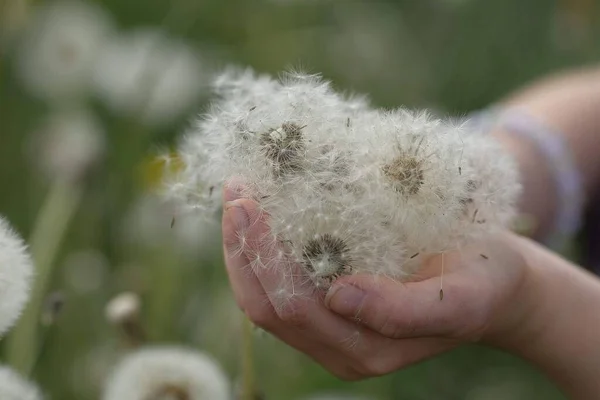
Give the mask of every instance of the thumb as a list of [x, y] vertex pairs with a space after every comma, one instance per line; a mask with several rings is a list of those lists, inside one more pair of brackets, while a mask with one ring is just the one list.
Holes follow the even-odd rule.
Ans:
[[466, 339], [473, 339], [479, 336], [477, 326], [485, 315], [484, 309], [474, 296], [468, 285], [457, 282], [444, 283], [444, 295], [441, 300], [439, 278], [432, 278], [424, 281], [403, 283], [386, 278], [377, 278], [367, 275], [355, 275], [338, 279], [329, 290], [325, 299], [326, 306], [332, 311], [344, 317], [352, 319], [389, 338], [425, 337], [438, 336]]

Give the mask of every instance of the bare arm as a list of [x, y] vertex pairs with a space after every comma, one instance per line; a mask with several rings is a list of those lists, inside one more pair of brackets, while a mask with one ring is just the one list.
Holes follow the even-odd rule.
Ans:
[[522, 297], [512, 305], [516, 308], [512, 312], [520, 317], [485, 339], [490, 344], [501, 347], [530, 361], [541, 369], [560, 386], [569, 397], [575, 399], [588, 399], [597, 398], [600, 391], [600, 380], [597, 375], [600, 370], [600, 314], [597, 310], [600, 306], [600, 280], [541, 247], [525, 239], [518, 239], [516, 245], [526, 262], [527, 277], [520, 291]]
[[[600, 68], [596, 67], [556, 74], [539, 81], [504, 100], [501, 105], [509, 107], [516, 107], [525, 111], [563, 136], [572, 152], [575, 164], [582, 176], [584, 195], [588, 200], [594, 195], [600, 182]], [[524, 212], [533, 216], [537, 222], [534, 237], [540, 237], [551, 229], [557, 210], [558, 201], [555, 196], [556, 190], [552, 175], [545, 160], [536, 145], [499, 127], [494, 133], [510, 150], [518, 159], [522, 172], [525, 190], [521, 203], [521, 208]]]

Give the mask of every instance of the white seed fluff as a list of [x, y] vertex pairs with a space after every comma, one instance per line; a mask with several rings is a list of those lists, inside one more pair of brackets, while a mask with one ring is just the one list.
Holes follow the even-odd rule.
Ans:
[[105, 313], [106, 319], [111, 323], [118, 324], [136, 317], [139, 313], [141, 308], [141, 301], [138, 295], [132, 292], [124, 292], [111, 299], [107, 305], [106, 304]]
[[152, 400], [175, 399], [198, 400], [230, 400], [230, 389], [228, 380], [223, 372], [213, 359], [202, 353], [190, 349], [174, 347], [155, 347], [142, 349], [125, 357], [120, 364], [116, 367], [108, 381], [103, 396], [104, 400]]
[[36, 8], [36, 12], [30, 23], [18, 56], [18, 73], [23, 83], [32, 94], [48, 100], [69, 100], [82, 98], [88, 93], [92, 70], [103, 47], [112, 34], [112, 21], [109, 15], [95, 2], [72, 0], [49, 1]]
[[206, 73], [199, 56], [192, 47], [182, 41], [169, 37], [161, 30], [145, 28], [135, 30], [114, 39], [102, 52], [94, 69], [93, 84], [99, 95], [114, 111], [136, 115], [145, 122], [152, 125], [170, 121], [185, 111], [200, 96]]
[[34, 138], [32, 156], [34, 162], [39, 166], [40, 170], [52, 180], [59, 180], [76, 181], [85, 176], [103, 157], [106, 147], [106, 137], [105, 132], [98, 120], [92, 112], [81, 109], [69, 109], [69, 110], [53, 113], [49, 115], [38, 129]]
[[[185, 166], [168, 185], [168, 195], [181, 202], [183, 209], [196, 210], [210, 218], [221, 205], [220, 191], [225, 181], [233, 177], [241, 181], [242, 195], [254, 199], [269, 216], [271, 236], [260, 238], [265, 253], [252, 258], [251, 268], [279, 268], [284, 278], [278, 293], [285, 299], [300, 292], [297, 284], [312, 281], [316, 287], [327, 287], [340, 275], [360, 272], [402, 278], [414, 272], [422, 256], [448, 251], [508, 225], [515, 214], [515, 204], [520, 192], [520, 183], [515, 163], [492, 138], [453, 121], [433, 118], [427, 111], [373, 110], [364, 99], [342, 97], [318, 76], [290, 73], [277, 80], [245, 71], [229, 70], [215, 80], [214, 88], [218, 98], [209, 112], [198, 121], [182, 142], [179, 152]], [[243, 231], [240, 235], [240, 250], [247, 250]]]
[[31, 382], [27, 381], [9, 367], [0, 365], [0, 398], [3, 400], [42, 400], [43, 396], [37, 386]]
[[24, 242], [4, 219], [0, 215], [0, 336], [4, 335], [10, 327], [12, 327], [21, 313], [28, 299], [33, 272], [33, 264]]

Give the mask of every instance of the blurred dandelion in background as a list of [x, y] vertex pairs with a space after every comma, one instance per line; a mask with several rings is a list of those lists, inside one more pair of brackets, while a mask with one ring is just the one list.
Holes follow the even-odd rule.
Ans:
[[179, 116], [195, 103], [199, 96], [207, 74], [206, 68], [201, 64], [200, 56], [184, 41], [170, 37], [164, 32], [158, 29], [145, 28], [124, 33], [106, 47], [94, 69], [94, 85], [100, 97], [116, 112], [125, 112], [138, 116], [145, 122], [151, 124], [166, 123]]
[[27, 23], [27, 31], [18, 51], [18, 72], [25, 87], [33, 94], [49, 101], [68, 102], [77, 101], [86, 96], [90, 88], [92, 70], [98, 61], [98, 55], [112, 33], [112, 22], [110, 17], [98, 4], [74, 0], [59, 0], [40, 4], [40, 8]]
[[140, 400], [152, 399], [221, 400], [228, 400], [230, 396], [229, 382], [219, 366], [212, 358], [191, 349], [163, 347], [144, 348], [125, 357], [114, 371], [109, 379], [103, 396], [103, 400], [119, 400], [123, 399]]
[[68, 109], [54, 112], [47, 116], [32, 136], [32, 140], [30, 152], [33, 163], [38, 165], [39, 171], [51, 180], [64, 180], [72, 182], [77, 182], [85, 177], [87, 172], [101, 161], [106, 147], [106, 140], [105, 133], [98, 118], [94, 116], [91, 111], [79, 108]]
[[26, 380], [14, 371], [8, 367], [0, 364], [0, 397], [4, 400], [43, 400], [44, 398], [41, 392], [35, 384]]

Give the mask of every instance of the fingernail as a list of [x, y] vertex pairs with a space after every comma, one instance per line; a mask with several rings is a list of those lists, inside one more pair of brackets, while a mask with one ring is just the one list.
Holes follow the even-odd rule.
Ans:
[[225, 210], [233, 223], [237, 231], [246, 229], [249, 225], [249, 219], [248, 214], [242, 205], [240, 200], [236, 200], [232, 201], [228, 201], [225, 205]]
[[339, 314], [345, 316], [355, 316], [359, 310], [363, 302], [366, 295], [365, 292], [352, 285], [338, 285], [330, 288], [324, 300], [326, 307]]

